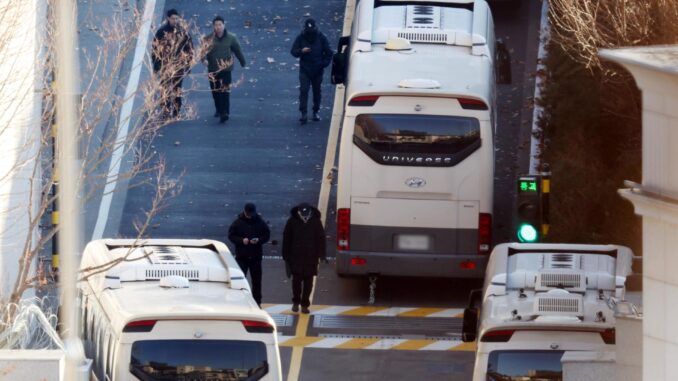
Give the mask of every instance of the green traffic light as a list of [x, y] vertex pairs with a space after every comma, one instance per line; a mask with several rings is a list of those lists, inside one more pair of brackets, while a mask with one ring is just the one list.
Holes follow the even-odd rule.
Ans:
[[537, 231], [533, 225], [527, 224], [523, 224], [519, 226], [517, 234], [519, 241], [522, 242], [530, 243], [534, 242], [538, 239], [538, 235]]

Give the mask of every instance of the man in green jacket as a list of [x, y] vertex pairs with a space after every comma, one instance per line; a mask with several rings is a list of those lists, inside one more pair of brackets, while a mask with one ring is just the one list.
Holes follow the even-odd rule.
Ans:
[[208, 77], [216, 110], [215, 117], [220, 117], [220, 124], [229, 119], [230, 109], [230, 89], [232, 81], [232, 72], [234, 61], [233, 56], [235, 55], [240, 63], [241, 67], [246, 67], [246, 62], [237, 37], [233, 34], [226, 31], [224, 19], [220, 16], [216, 16], [213, 21], [213, 33], [203, 37], [203, 41], [206, 53], [203, 63], [208, 67]]

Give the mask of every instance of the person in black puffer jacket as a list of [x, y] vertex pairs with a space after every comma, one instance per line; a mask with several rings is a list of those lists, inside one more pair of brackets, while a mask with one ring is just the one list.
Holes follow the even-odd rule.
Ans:
[[269, 227], [256, 211], [256, 206], [252, 203], [247, 203], [243, 211], [230, 226], [229, 231], [228, 238], [235, 246], [235, 259], [245, 275], [250, 271], [253, 296], [258, 305], [261, 305], [262, 295], [261, 289], [262, 275], [262, 260], [263, 254], [262, 245], [269, 241], [270, 235]]
[[313, 277], [317, 275], [319, 260], [326, 261], [326, 245], [325, 232], [320, 219], [321, 215], [318, 210], [305, 202], [291, 209], [289, 217], [284, 229], [282, 255], [292, 274], [293, 298], [292, 312], [298, 312], [300, 303], [303, 313], [309, 313], [310, 300], [313, 284]]
[[325, 68], [331, 63], [333, 56], [333, 52], [325, 35], [318, 30], [315, 19], [309, 18], [305, 20], [303, 30], [296, 38], [291, 49], [292, 56], [300, 59], [300, 68], [299, 77], [300, 85], [299, 108], [301, 115], [300, 121], [303, 125], [308, 121], [307, 110], [309, 88], [312, 86], [313, 92], [313, 120], [317, 121], [321, 120], [318, 114], [320, 108], [321, 98], [321, 85]]

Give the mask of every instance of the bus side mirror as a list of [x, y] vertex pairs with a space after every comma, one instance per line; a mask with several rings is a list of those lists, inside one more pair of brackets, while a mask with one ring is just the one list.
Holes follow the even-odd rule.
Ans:
[[511, 60], [509, 52], [505, 44], [502, 40], [498, 39], [496, 42], [495, 51], [495, 75], [497, 84], [509, 84], [512, 82], [511, 71]]
[[345, 84], [348, 67], [348, 62], [350, 54], [349, 43], [350, 45], [350, 36], [344, 36], [339, 39], [337, 50], [337, 52], [333, 54], [331, 73], [331, 83], [335, 85], [340, 84]]
[[476, 308], [466, 308], [464, 310], [462, 330], [462, 342], [472, 342], [476, 340], [477, 333], [478, 319], [478, 313], [480, 311]]

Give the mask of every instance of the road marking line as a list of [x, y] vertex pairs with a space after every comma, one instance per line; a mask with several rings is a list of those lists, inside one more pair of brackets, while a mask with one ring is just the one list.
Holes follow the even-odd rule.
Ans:
[[402, 316], [403, 313], [409, 312], [416, 309], [414, 308], [392, 307], [391, 307], [384, 310], [371, 313], [367, 316], [384, 316], [391, 317]]
[[447, 351], [459, 345], [460, 345], [458, 341], [444, 341], [440, 340], [442, 341], [437, 341], [432, 343], [427, 346], [420, 348], [420, 350], [441, 351]]
[[431, 344], [431, 340], [420, 339], [417, 339], [413, 340], [408, 340], [400, 344], [393, 347], [392, 349], [399, 350], [419, 350]]
[[461, 342], [460, 344], [453, 347], [448, 350], [453, 351], [470, 351], [475, 352], [476, 350], [476, 342], [464, 343], [466, 342]]
[[[463, 317], [463, 309], [459, 308], [413, 307], [386, 307], [364, 306], [341, 306], [319, 305], [314, 305], [310, 307], [311, 311], [311, 315], [332, 315], [355, 316], [408, 317], [448, 318], [459, 318]], [[291, 304], [262, 304], [264, 310], [270, 314], [294, 314], [291, 310]]]
[[345, 343], [350, 340], [352, 339], [349, 338], [325, 338], [321, 340], [312, 344], [305, 346], [308, 348], [326, 348], [324, 349], [334, 348]]
[[334, 348], [337, 349], [364, 349], [380, 341], [380, 339], [368, 338], [360, 338], [356, 339], [352, 339]]
[[378, 341], [378, 342], [367, 347], [364, 349], [375, 350], [389, 350], [396, 346], [401, 344], [407, 341], [406, 339], [383, 339]]
[[293, 347], [287, 379], [290, 381], [299, 379], [301, 364], [303, 356], [303, 350], [304, 346], [320, 340], [320, 338], [309, 338], [306, 336], [310, 317], [308, 314], [302, 314], [298, 316], [297, 325], [294, 338], [284, 342], [282, 345], [286, 347], [285, 343], [290, 343], [286, 346], [291, 346]]
[[374, 338], [327, 337], [323, 337], [307, 336], [303, 337], [289, 336], [279, 336], [278, 342], [281, 347], [302, 348], [339, 349], [370, 350], [397, 350], [420, 351], [469, 351], [474, 352], [476, 349], [475, 343], [464, 343], [458, 340], [413, 339], [398, 339], [390, 338], [386, 339]]
[[365, 316], [381, 311], [388, 309], [387, 307], [381, 307], [373, 306], [375, 307], [369, 306], [365, 306], [367, 307], [359, 307], [345, 311], [339, 314], [340, 315], [355, 316]]
[[143, 66], [143, 60], [146, 53], [146, 49], [155, 7], [156, 0], [147, 0], [145, 6], [142, 20], [142, 24], [139, 30], [131, 71], [128, 81], [124, 97], [124, 102], [120, 111], [120, 117], [118, 120], [118, 127], [115, 143], [116, 147], [112, 154], [106, 181], [95, 226], [91, 240], [101, 239], [104, 233], [112, 201], [113, 193], [116, 189], [121, 164], [125, 148], [125, 142], [127, 138], [135, 96], [138, 88], [141, 70]]

